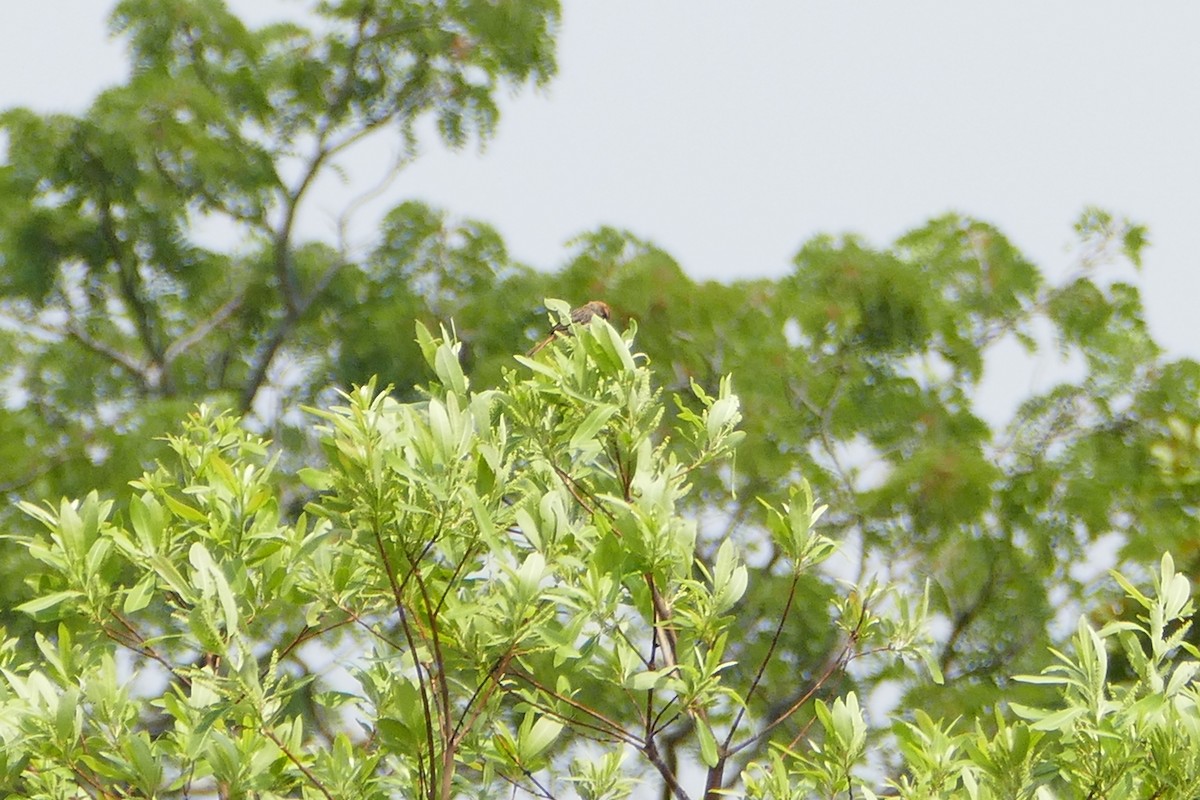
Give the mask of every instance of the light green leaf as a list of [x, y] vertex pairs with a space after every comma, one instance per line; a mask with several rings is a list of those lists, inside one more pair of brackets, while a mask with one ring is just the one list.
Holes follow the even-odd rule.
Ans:
[[208, 518], [203, 512], [169, 495], [163, 495], [169, 509], [177, 516], [188, 521], [201, 523], [207, 522]]
[[152, 573], [146, 575], [127, 591], [123, 605], [123, 609], [126, 614], [131, 614], [141, 610], [148, 605], [156, 587], [156, 576]]
[[450, 419], [445, 407], [441, 402], [434, 398], [429, 400], [428, 411], [430, 428], [439, 461], [444, 463], [452, 459], [454, 450], [453, 435]]
[[84, 597], [84, 592], [73, 590], [64, 590], [50, 593], [33, 599], [17, 606], [15, 610], [29, 615], [40, 621], [58, 619], [58, 613], [53, 613], [58, 606], [69, 601]]
[[435, 370], [440, 382], [452, 392], [459, 395], [466, 395], [468, 384], [457, 355], [449, 343], [442, 343], [437, 349], [435, 359]]
[[239, 616], [235, 599], [224, 573], [212, 558], [207, 549], [199, 542], [194, 542], [189, 551], [189, 559], [196, 571], [197, 585], [207, 594], [206, 587], [216, 592], [224, 618], [225, 632], [232, 635], [238, 628]]
[[430, 368], [436, 369], [436, 363], [438, 343], [433, 337], [423, 323], [418, 320], [415, 323], [415, 329], [416, 341], [422, 353], [424, 359]]
[[627, 687], [636, 691], [646, 691], [666, 686], [674, 680], [675, 667], [670, 667], [658, 670], [646, 670], [630, 675], [624, 683]]
[[133, 528], [143, 549], [149, 552], [153, 552], [161, 548], [165, 523], [163, 509], [154, 496], [147, 492], [140, 495], [134, 495], [130, 500], [130, 516]]
[[718, 747], [715, 737], [708, 723], [702, 719], [697, 719], [695, 728], [700, 748], [701, 760], [706, 766], [711, 768], [716, 766], [719, 760]]
[[311, 467], [303, 467], [297, 471], [297, 476], [305, 486], [316, 491], [326, 491], [330, 489], [332, 485], [332, 479], [330, 475], [327, 471], [318, 469]]
[[522, 730], [517, 744], [519, 756], [522, 764], [527, 764], [540, 755], [554, 742], [563, 729], [563, 724], [555, 719], [545, 716], [540, 716], [527, 731]]
[[573, 433], [568, 446], [572, 450], [580, 449], [587, 443], [594, 439], [598, 433], [618, 410], [617, 406], [606, 404], [594, 409], [578, 426]]

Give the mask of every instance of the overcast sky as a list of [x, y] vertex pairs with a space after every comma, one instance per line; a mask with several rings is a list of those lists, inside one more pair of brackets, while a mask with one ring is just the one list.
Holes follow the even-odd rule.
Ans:
[[[499, 133], [485, 150], [448, 153], [435, 144], [395, 182], [387, 204], [411, 196], [496, 225], [518, 259], [546, 269], [561, 265], [569, 237], [604, 223], [628, 228], [667, 249], [695, 278], [782, 275], [801, 242], [819, 232], [859, 232], [879, 246], [935, 215], [953, 210], [994, 222], [1052, 276], [1066, 268], [1072, 223], [1085, 205], [1096, 204], [1150, 225], [1152, 243], [1140, 278], [1155, 335], [1175, 353], [1200, 356], [1194, 325], [1200, 278], [1195, 234], [1200, 220], [1200, 3], [1143, 4], [1105, 0], [1054, 3], [812, 2], [717, 3], [694, 0], [566, 0], [560, 47], [561, 73], [544, 92], [525, 92], [505, 102]], [[6, 3], [0, 37], [0, 107], [28, 104], [40, 110], [81, 110], [100, 88], [124, 76], [123, 46], [107, 39], [107, 3], [96, 0], [47, 0], [37, 3]], [[348, 165], [358, 188], [365, 187], [388, 145], [381, 142]], [[240, 0], [231, 4], [254, 20], [305, 4]], [[329, 212], [340, 207], [333, 188]]]

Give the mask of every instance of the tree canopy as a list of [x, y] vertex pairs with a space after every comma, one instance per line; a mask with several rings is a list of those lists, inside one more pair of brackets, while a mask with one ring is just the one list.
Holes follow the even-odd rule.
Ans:
[[[113, 28], [128, 44], [132, 74], [78, 115], [0, 112], [0, 363], [4, 363], [0, 485], [12, 501], [53, 501], [40, 520], [57, 531], [70, 512], [81, 518], [87, 547], [46, 564], [46, 550], [7, 547], [0, 559], [0, 594], [15, 659], [80, 642], [78, 632], [51, 619], [71, 607], [84, 618], [112, 605], [151, 616], [140, 635], [153, 639], [208, 607], [219, 623], [207, 639], [150, 659], [190, 675], [248, 612], [226, 607], [216, 577], [250, 591], [223, 556], [276, 572], [255, 593], [287, 579], [271, 529], [305, 542], [319, 506], [324, 531], [355, 528], [323, 492], [354, 473], [301, 407], [317, 407], [334, 426], [337, 391], [382, 375], [390, 394], [352, 393], [346, 407], [412, 420], [433, 410], [502, 439], [518, 427], [542, 450], [519, 451], [521, 492], [549, 491], [575, 515], [561, 524], [596, 547], [596, 559], [616, 558], [608, 529], [576, 530], [593, 497], [570, 492], [568, 454], [611, 459], [595, 497], [627, 498], [645, 440], [659, 472], [701, 456], [679, 432], [730, 403], [737, 387], [740, 447], [694, 465], [669, 498], [672, 524], [688, 528], [701, 577], [745, 569], [745, 590], [725, 612], [737, 611], [738, 636], [721, 645], [722, 674], [751, 693], [757, 720], [804, 700], [796, 725], [823, 724], [809, 690], [868, 699], [899, 685], [899, 707], [933, 722], [1003, 702], [1048, 703], [1045, 684], [1010, 681], [1043, 668], [1048, 647], [1110, 642], [1145, 609], [1140, 595], [1105, 605], [1090, 564], [1109, 558], [1135, 582], [1163, 572], [1161, 553], [1173, 552], [1180, 573], [1195, 574], [1200, 447], [1200, 370], [1192, 360], [1167, 358], [1150, 334], [1132, 273], [1148, 240], [1144, 227], [1099, 209], [1084, 209], [1076, 225], [1077, 247], [1066, 265], [1034, 265], [992, 224], [955, 213], [936, 217], [882, 247], [851, 235], [818, 237], [802, 245], [788, 274], [776, 279], [698, 282], [651, 240], [609, 226], [579, 235], [556, 270], [514, 262], [494, 227], [410, 200], [393, 207], [366, 253], [297, 225], [315, 182], [368, 137], [393, 136], [402, 155], [388, 175], [421, 155], [417, 125], [428, 118], [449, 145], [486, 140], [499, 122], [498, 93], [552, 79], [559, 8], [551, 1], [353, 0], [317, 3], [303, 19], [251, 29], [217, 0], [124, 0], [113, 10]], [[566, 398], [543, 385], [525, 406], [472, 399], [463, 388], [516, 392], [513, 355], [545, 333], [544, 297], [606, 300], [633, 347], [611, 340], [586, 363], [633, 371], [646, 398], [661, 386], [673, 402], [645, 401], [641, 417], [590, 383]], [[868, 587], [873, 577], [909, 601], [928, 596], [931, 639], [921, 651], [945, 686], [914, 677], [908, 665], [876, 659], [820, 680], [845, 649], [845, 602], [833, 576]], [[253, 461], [254, 492], [227, 501], [247, 526], [236, 546], [203, 509], [208, 555], [170, 551], [181, 581], [208, 580], [204, 603], [133, 556], [152, 557], [146, 496], [185, 523], [208, 498], [206, 470], [234, 469], [227, 446]], [[1029, 396], [1004, 420], [981, 412], [981, 387], [1001, 348], [1050, 352], [1074, 366], [1068, 378]], [[822, 569], [792, 572], [796, 556], [779, 543], [780, 508], [806, 508], [801, 482], [827, 510], [815, 531], [845, 554]], [[265, 595], [261, 623], [245, 640], [276, 647], [299, 687], [314, 676], [272, 618]], [[560, 512], [507, 485], [516, 528], [527, 538]], [[495, 579], [549, 545], [525, 539], [520, 555], [495, 537]], [[7, 536], [34, 536], [37, 522], [10, 502], [0, 512]], [[99, 540], [97, 588], [42, 574], [66, 563], [77, 580]], [[1113, 679], [1142, 676], [1147, 662], [1114, 647]], [[672, 579], [693, 580], [684, 534], [676, 532]], [[453, 345], [413, 337], [414, 322], [453, 330]], [[570, 372], [554, 347], [555, 368], [529, 361], [533, 382]], [[496, 455], [475, 458], [473, 481], [498, 481]], [[244, 428], [210, 410], [179, 428], [196, 403], [244, 416]], [[419, 390], [432, 358], [445, 398]], [[628, 599], [652, 628], [651, 589]], [[776, 631], [780, 597], [794, 597], [789, 625]], [[319, 703], [308, 697], [301, 720], [317, 720]], [[565, 411], [583, 397], [593, 406], [575, 418]], [[452, 502], [423, 494], [401, 506]], [[252, 478], [235, 470], [224, 495]], [[150, 469], [131, 496], [126, 481]], [[667, 736], [662, 758], [679, 757]], [[1008, 723], [984, 722], [989, 737]], [[705, 727], [684, 711], [691, 732]]]

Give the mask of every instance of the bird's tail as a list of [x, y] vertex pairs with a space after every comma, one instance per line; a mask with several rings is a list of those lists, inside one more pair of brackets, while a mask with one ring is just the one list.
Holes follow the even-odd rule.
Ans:
[[526, 354], [527, 357], [531, 357], [535, 355], [539, 352], [557, 337], [557, 333], [553, 333], [548, 336], [533, 346]]

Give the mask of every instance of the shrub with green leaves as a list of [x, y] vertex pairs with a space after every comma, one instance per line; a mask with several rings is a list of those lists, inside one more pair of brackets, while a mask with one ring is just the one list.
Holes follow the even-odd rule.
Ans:
[[[418, 345], [435, 377], [419, 402], [402, 403], [371, 384], [346, 393], [340, 406], [311, 410], [327, 459], [299, 475], [314, 492], [302, 509], [289, 509], [277, 489], [276, 452], [231, 417], [201, 406], [168, 441], [174, 458], [133, 482], [125, 514], [99, 495], [26, 509], [47, 531], [21, 540], [40, 567], [27, 577], [35, 596], [19, 608], [42, 624], [36, 664], [9, 638], [0, 649], [0, 785], [10, 797], [432, 798], [505, 796], [619, 798], [649, 783], [673, 797], [861, 797], [876, 792], [914, 797], [1191, 797], [1200, 772], [1193, 662], [1180, 623], [1191, 611], [1188, 583], [1165, 560], [1155, 596], [1124, 588], [1147, 611], [1144, 621], [1080, 628], [1073, 651], [1035, 680], [1052, 692], [1044, 706], [1014, 706], [1018, 721], [998, 716], [943, 724], [909, 708], [891, 732], [866, 723], [867, 710], [852, 691], [837, 697], [838, 681], [849, 672], [924, 661], [939, 676], [926, 648], [926, 601], [877, 584], [832, 589], [826, 610], [834, 656], [820, 664], [780, 664], [779, 636], [819, 610], [805, 606], [805, 582], [831, 583], [819, 569], [836, 544], [813, 528], [822, 513], [805, 484], [765, 505], [776, 560], [765, 568], [783, 579], [763, 649], [746, 649], [750, 542], [731, 535], [704, 553], [700, 525], [683, 502], [696, 475], [729, 475], [742, 411], [727, 379], [713, 397], [697, 386], [676, 401], [669, 438], [660, 434], [666, 404], [632, 338], [597, 319], [507, 372], [498, 388], [474, 391], [460, 365], [457, 341], [418, 328]], [[1138, 676], [1134, 685], [1116, 687], [1105, 672], [1105, 644], [1118, 639]], [[795, 684], [766, 690], [781, 670]]]

